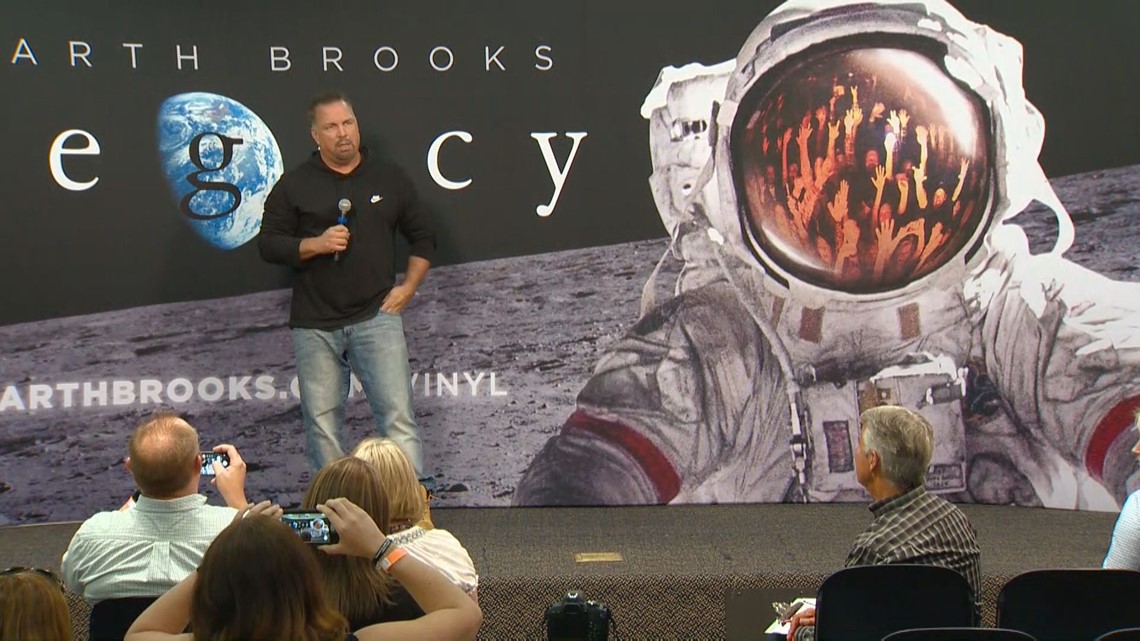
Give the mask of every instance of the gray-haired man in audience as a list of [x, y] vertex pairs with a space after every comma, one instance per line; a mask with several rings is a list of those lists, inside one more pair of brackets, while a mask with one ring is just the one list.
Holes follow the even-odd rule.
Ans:
[[[869, 492], [873, 500], [869, 507], [874, 518], [866, 530], [857, 537], [845, 563], [846, 567], [895, 563], [913, 563], [946, 567], [960, 572], [968, 581], [973, 591], [976, 617], [980, 611], [980, 551], [975, 538], [975, 532], [965, 515], [954, 505], [926, 491], [925, 479], [934, 449], [934, 434], [930, 423], [918, 413], [898, 406], [881, 406], [864, 411], [861, 416], [861, 431], [855, 454], [855, 470], [858, 480]], [[806, 607], [793, 617], [788, 639], [801, 641], [814, 638], [815, 609]]]
[[69, 589], [92, 603], [114, 598], [161, 595], [197, 568], [206, 550], [217, 534], [231, 522], [238, 509], [248, 506], [244, 490], [246, 465], [233, 445], [218, 445], [213, 451], [226, 454], [229, 459], [228, 468], [218, 461], [212, 463], [217, 488], [229, 507], [210, 506], [198, 491], [203, 462], [196, 430], [177, 415], [164, 413], [155, 416], [137, 428], [130, 439], [126, 464], [139, 490], [138, 502], [130, 502], [118, 511], [97, 513], [84, 522], [73, 537], [62, 560], [63, 578]]

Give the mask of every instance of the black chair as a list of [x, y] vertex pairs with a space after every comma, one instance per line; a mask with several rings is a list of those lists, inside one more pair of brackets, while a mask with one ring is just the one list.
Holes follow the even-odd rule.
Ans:
[[1000, 591], [997, 600], [997, 627], [1026, 631], [1041, 641], [1094, 641], [1106, 632], [1140, 626], [1140, 608], [1136, 608], [1136, 598], [1140, 591], [1140, 572], [1128, 570], [1080, 569], [1051, 569], [1026, 572], [1011, 579]]
[[89, 635], [90, 641], [122, 641], [127, 631], [140, 614], [155, 601], [158, 597], [127, 597], [101, 601], [92, 606], [89, 621]]
[[999, 628], [918, 628], [899, 631], [886, 636], [881, 641], [1038, 641], [1031, 635], [1021, 631]]
[[1116, 630], [1104, 634], [1097, 638], [1096, 641], [1140, 641], [1140, 627], [1128, 628]]
[[948, 568], [924, 565], [895, 564], [844, 568], [828, 577], [818, 590], [815, 637], [817, 641], [863, 641], [882, 638], [890, 633], [905, 629], [939, 627], [969, 627], [975, 625], [975, 607], [971, 588], [964, 576]]

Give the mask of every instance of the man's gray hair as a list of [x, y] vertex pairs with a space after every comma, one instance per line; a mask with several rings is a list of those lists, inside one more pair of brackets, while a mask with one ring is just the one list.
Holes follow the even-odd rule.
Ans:
[[865, 410], [860, 417], [862, 427], [861, 440], [864, 453], [878, 452], [884, 478], [901, 489], [909, 489], [924, 485], [928, 468], [933, 454], [934, 444], [934, 435], [932, 426], [925, 418], [916, 412], [899, 406], [882, 406]]

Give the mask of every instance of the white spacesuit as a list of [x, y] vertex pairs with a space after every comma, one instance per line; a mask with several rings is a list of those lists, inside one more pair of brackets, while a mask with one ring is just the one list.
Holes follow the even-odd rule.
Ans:
[[[852, 461], [861, 410], [880, 403], [902, 404], [924, 414], [936, 428], [936, 449], [927, 488], [956, 500], [1110, 510], [1132, 488], [1131, 417], [1140, 400], [1140, 285], [1111, 280], [1064, 259], [1074, 228], [1037, 162], [1045, 125], [1021, 88], [1021, 47], [1016, 41], [969, 21], [944, 1], [793, 0], [775, 9], [752, 33], [733, 63], [665, 69], [642, 109], [650, 124], [654, 198], [673, 243], [645, 289], [641, 318], [629, 334], [609, 347], [578, 399], [578, 409], [532, 462], [515, 493], [518, 504], [595, 504], [865, 500]], [[1035, 200], [1055, 211], [1059, 233], [1052, 253], [1031, 255], [1023, 230], [1008, 222]], [[669, 300], [655, 301], [660, 267], [679, 264], [680, 274]]]

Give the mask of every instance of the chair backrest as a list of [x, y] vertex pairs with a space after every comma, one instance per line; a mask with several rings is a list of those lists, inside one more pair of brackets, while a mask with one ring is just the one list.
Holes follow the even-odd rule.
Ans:
[[92, 606], [89, 621], [89, 635], [90, 641], [121, 641], [129, 628], [138, 616], [158, 598], [156, 597], [127, 597], [101, 601]]
[[1096, 641], [1140, 641], [1140, 627], [1128, 628], [1111, 631], [1099, 636]]
[[971, 587], [963, 575], [951, 569], [927, 565], [894, 564], [886, 565], [849, 567], [834, 573], [823, 582], [817, 594], [816, 641], [864, 641], [878, 639], [898, 630], [926, 627], [968, 627], [974, 625], [975, 607]]
[[1021, 631], [999, 628], [919, 628], [895, 632], [884, 637], [881, 641], [1038, 641], [1031, 635]]
[[1000, 591], [997, 600], [997, 627], [1026, 631], [1041, 641], [1094, 641], [1106, 632], [1131, 627], [1140, 627], [1140, 608], [1136, 607], [1136, 599], [1140, 592], [1140, 572], [1128, 570], [1080, 569], [1051, 569], [1026, 572], [1011, 579]]

